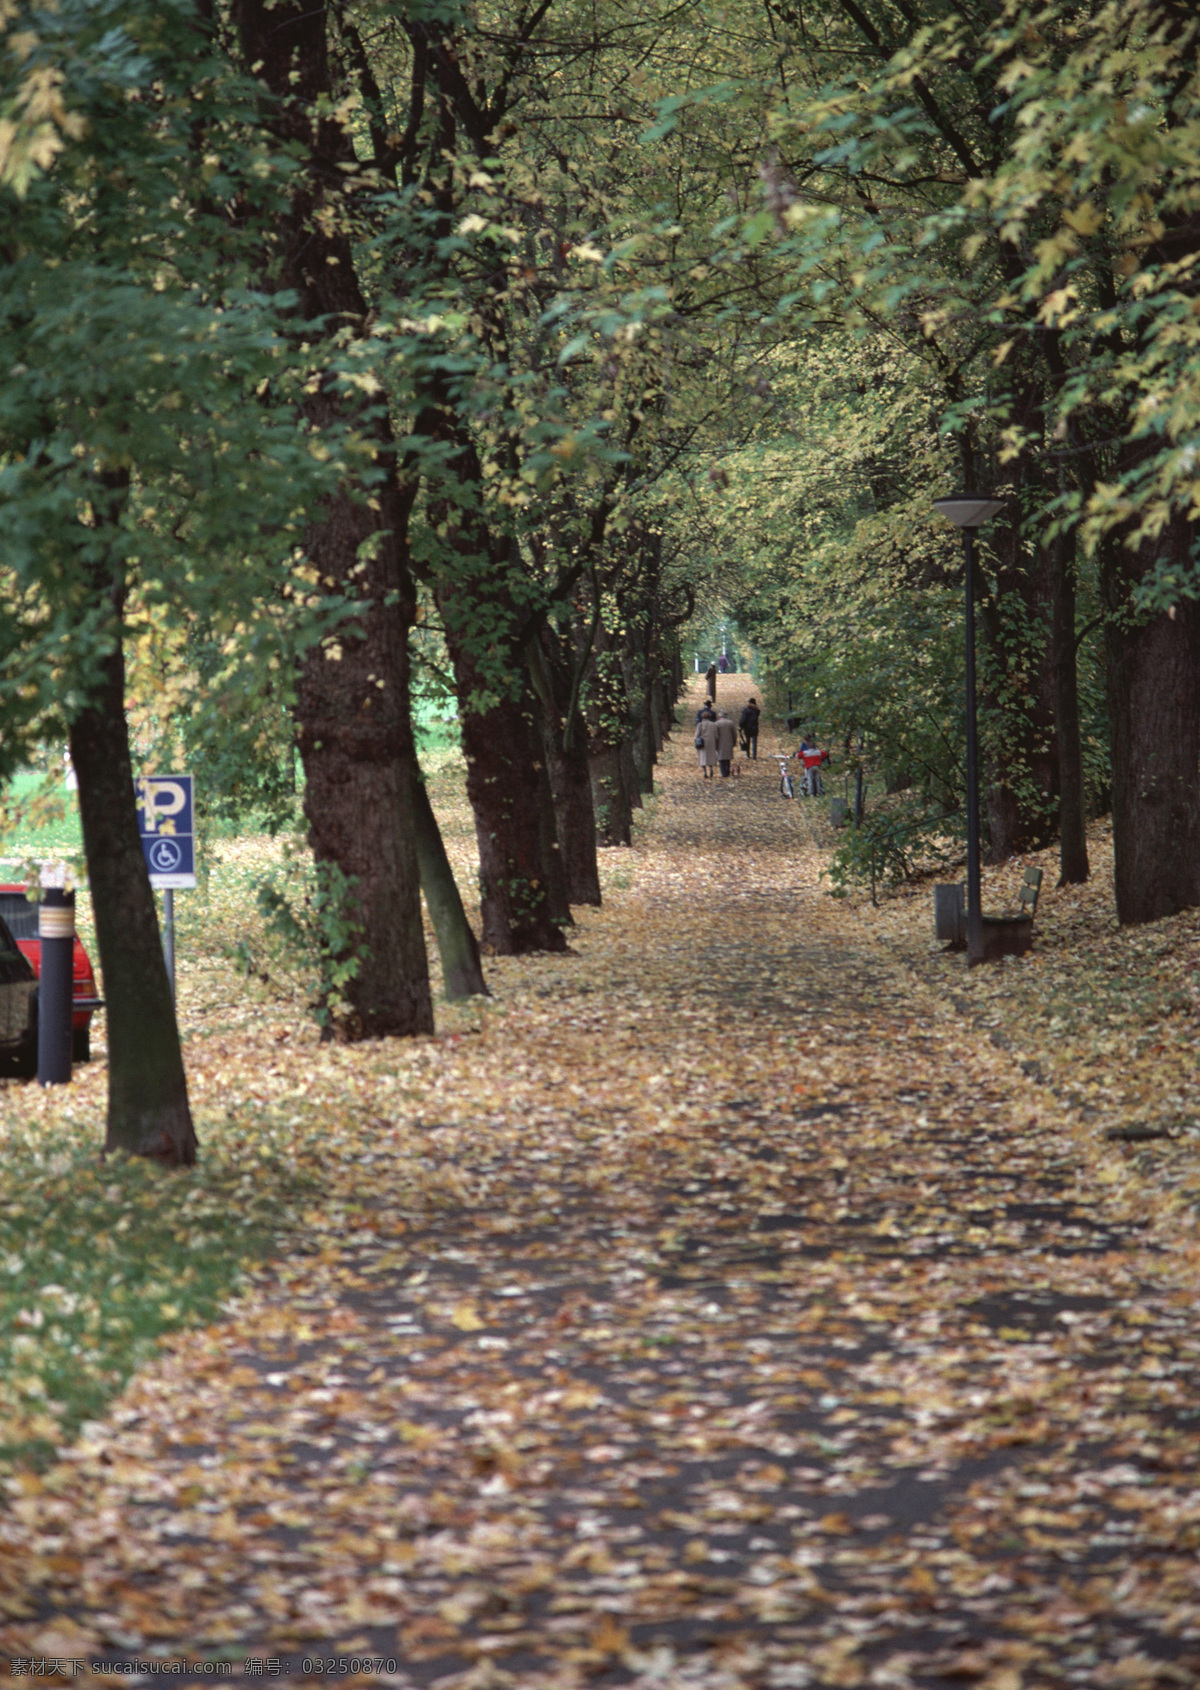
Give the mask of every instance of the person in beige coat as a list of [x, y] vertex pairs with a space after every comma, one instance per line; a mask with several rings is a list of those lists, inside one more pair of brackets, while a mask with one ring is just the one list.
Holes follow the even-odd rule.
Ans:
[[718, 759], [717, 742], [717, 721], [709, 717], [703, 717], [696, 723], [696, 735], [699, 766], [704, 778], [713, 778]]
[[716, 754], [722, 777], [728, 778], [731, 771], [731, 763], [737, 743], [737, 730], [735, 725], [723, 709], [718, 715], [714, 728]]

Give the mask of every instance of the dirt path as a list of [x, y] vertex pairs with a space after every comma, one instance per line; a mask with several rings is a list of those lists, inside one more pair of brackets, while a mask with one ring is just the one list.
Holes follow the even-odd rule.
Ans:
[[[780, 798], [771, 742], [739, 780], [701, 782], [686, 727], [665, 760], [654, 822], [631, 860], [631, 886], [581, 921], [573, 956], [497, 967], [498, 999], [473, 1025], [403, 1057], [386, 1045], [347, 1068], [370, 1143], [351, 1229], [265, 1278], [226, 1326], [188, 1337], [140, 1378], [41, 1487], [16, 1496], [4, 1533], [38, 1606], [5, 1633], [16, 1657], [229, 1660], [237, 1678], [322, 1676], [316, 1662], [382, 1660], [393, 1683], [453, 1690], [622, 1684], [730, 1690], [800, 1686], [1150, 1687], [1200, 1684], [1200, 1344], [1194, 1219], [1147, 1210], [1108, 1152], [1058, 1117], [1051, 1097], [904, 971], [818, 885], [824, 822]], [[740, 705], [745, 680], [728, 677], [721, 700]]]

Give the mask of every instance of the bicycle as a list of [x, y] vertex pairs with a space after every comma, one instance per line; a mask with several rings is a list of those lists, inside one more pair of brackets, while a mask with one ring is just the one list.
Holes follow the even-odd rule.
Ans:
[[779, 758], [781, 796], [785, 799], [794, 799], [796, 795], [793, 779], [788, 770], [786, 761]]

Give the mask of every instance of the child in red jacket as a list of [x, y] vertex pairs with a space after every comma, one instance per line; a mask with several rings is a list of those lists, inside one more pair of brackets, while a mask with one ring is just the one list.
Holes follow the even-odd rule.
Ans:
[[810, 745], [806, 738], [802, 738], [800, 746], [795, 755], [803, 763], [802, 795], [807, 796], [820, 796], [823, 792], [823, 784], [820, 772], [821, 765], [831, 760], [828, 750], [820, 750], [814, 745]]

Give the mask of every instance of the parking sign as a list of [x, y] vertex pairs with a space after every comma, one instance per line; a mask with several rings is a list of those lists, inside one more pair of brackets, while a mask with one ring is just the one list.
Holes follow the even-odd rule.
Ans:
[[193, 777], [189, 775], [141, 776], [136, 781], [139, 832], [152, 886], [159, 890], [195, 888], [194, 813]]

